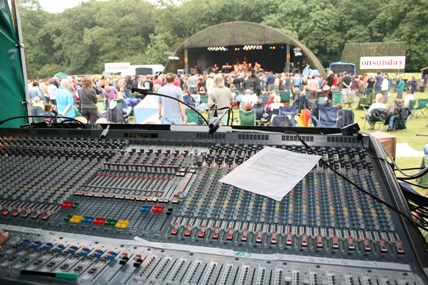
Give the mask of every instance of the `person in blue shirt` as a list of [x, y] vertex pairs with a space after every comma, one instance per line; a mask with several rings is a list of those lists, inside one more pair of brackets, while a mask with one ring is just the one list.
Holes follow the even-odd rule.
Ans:
[[267, 76], [266, 81], [267, 91], [273, 91], [275, 86], [274, 84], [275, 82], [275, 77], [273, 73], [274, 72], [270, 72], [269, 76]]
[[58, 114], [64, 117], [73, 118], [75, 118], [74, 105], [74, 99], [73, 94], [67, 89], [70, 85], [70, 81], [68, 79], [64, 79], [61, 81], [61, 85], [59, 88], [55, 93], [56, 100], [57, 104]]
[[[162, 120], [162, 124], [182, 124], [186, 121], [186, 117], [184, 105], [175, 100], [164, 97], [159, 96], [158, 101], [158, 105], [159, 119]], [[175, 75], [169, 72], [166, 76], [167, 85], [161, 87], [158, 92], [160, 94], [166, 95], [183, 101], [182, 89], [174, 85]]]

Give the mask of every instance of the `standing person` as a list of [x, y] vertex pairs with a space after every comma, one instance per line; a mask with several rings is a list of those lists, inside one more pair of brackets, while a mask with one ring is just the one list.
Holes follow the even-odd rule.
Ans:
[[[352, 83], [352, 79], [348, 74], [347, 72], [344, 72], [344, 76], [342, 80], [342, 82], [343, 86], [342, 91], [343, 96], [346, 97], [347, 97], [347, 94], [351, 91]], [[346, 102], [346, 98], [345, 98], [345, 102]]]
[[108, 108], [109, 102], [116, 99], [118, 92], [116, 88], [112, 86], [106, 85], [103, 92], [103, 96], [106, 109]]
[[367, 80], [366, 83], [366, 96], [368, 96], [373, 92], [374, 88], [375, 81], [373, 77], [370, 75], [369, 75]]
[[52, 78], [49, 82], [48, 90], [47, 91], [49, 95], [50, 101], [51, 104], [56, 105], [56, 98], [55, 93], [58, 88], [57, 88], [53, 79]]
[[97, 102], [98, 96], [97, 96], [95, 91], [92, 87], [92, 82], [91, 77], [87, 76], [83, 78], [82, 83], [83, 85], [81, 89], [79, 89], [79, 95], [81, 103], [81, 112], [82, 116], [86, 118], [91, 124], [95, 124], [95, 123], [98, 118], [98, 111]]
[[293, 79], [294, 83], [294, 87], [296, 88], [296, 87], [301, 91], [303, 90], [302, 79], [299, 73], [295, 74], [295, 75]]
[[397, 97], [395, 98], [399, 99], [402, 99], [405, 85], [405, 83], [403, 79], [403, 76], [400, 76], [397, 80], [396, 90], [397, 92]]
[[417, 83], [414, 76], [412, 76], [412, 77], [409, 84], [410, 84], [410, 90], [412, 93], [413, 95], [416, 91], [417, 87]]
[[382, 73], [378, 71], [376, 76], [375, 79], [374, 89], [375, 93], [380, 93], [382, 84], [383, 78], [381, 74]]
[[64, 79], [61, 81], [61, 85], [59, 88], [55, 93], [58, 111], [58, 115], [65, 117], [71, 118], [75, 118], [75, 114], [73, 106], [74, 104], [74, 99], [73, 95], [68, 89], [70, 85], [70, 80], [68, 79]]
[[253, 74], [255, 73], [251, 74], [251, 77], [253, 81], [254, 86], [253, 89], [257, 96], [260, 96], [261, 94], [262, 89], [261, 85], [261, 81], [259, 77], [255, 74]]
[[384, 97], [385, 103], [388, 102], [388, 98], [389, 82], [386, 74], [385, 76], [384, 74], [381, 86], [381, 93]]
[[273, 91], [274, 89], [275, 77], [272, 71], [271, 71], [269, 75], [269, 76], [266, 77], [266, 81], [267, 91]]
[[32, 84], [32, 88], [29, 91], [29, 96], [31, 101], [34, 101], [35, 97], [39, 97], [43, 102], [41, 103], [46, 103], [45, 100], [45, 98], [42, 91], [39, 88], [39, 83], [36, 81], [35, 80]]
[[312, 75], [311, 79], [308, 81], [308, 85], [310, 97], [311, 100], [317, 100], [318, 97], [317, 92], [320, 87], [315, 75]]
[[[211, 106], [215, 105], [219, 111], [218, 114], [220, 116], [224, 113], [229, 111], [229, 109], [225, 109], [231, 107], [233, 103], [233, 99], [232, 92], [229, 88], [225, 87], [223, 78], [220, 73], [214, 76], [214, 82], [213, 87], [208, 93], [208, 105]], [[226, 122], [228, 118], [225, 114], [222, 119], [222, 122]], [[219, 110], [219, 109], [226, 108], [223, 110]]]
[[252, 79], [250, 74], [247, 74], [246, 79], [244, 81], [243, 86], [244, 90], [251, 89], [249, 90], [254, 91], [254, 83]]
[[[181, 124], [186, 121], [186, 117], [184, 105], [175, 100], [159, 96], [158, 101], [158, 106], [159, 120], [163, 119], [162, 120], [162, 124]], [[160, 88], [158, 93], [172, 97], [183, 101], [182, 89], [174, 85], [175, 75], [171, 73], [166, 74], [166, 79], [167, 85], [160, 87]]]

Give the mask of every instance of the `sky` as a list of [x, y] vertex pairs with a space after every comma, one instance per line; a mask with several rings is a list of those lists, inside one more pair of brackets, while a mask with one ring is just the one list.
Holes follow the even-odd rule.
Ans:
[[60, 13], [65, 10], [64, 9], [73, 7], [78, 6], [80, 2], [84, 2], [87, 0], [39, 0], [39, 2], [43, 9], [44, 10], [51, 13]]

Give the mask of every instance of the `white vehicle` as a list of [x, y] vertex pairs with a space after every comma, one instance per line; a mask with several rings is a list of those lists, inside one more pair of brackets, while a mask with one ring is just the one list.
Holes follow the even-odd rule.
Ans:
[[163, 65], [159, 64], [153, 64], [151, 65], [130, 65], [130, 67], [126, 70], [121, 73], [122, 76], [128, 76], [145, 75], [149, 74], [153, 75], [156, 74], [163, 73], [165, 68]]

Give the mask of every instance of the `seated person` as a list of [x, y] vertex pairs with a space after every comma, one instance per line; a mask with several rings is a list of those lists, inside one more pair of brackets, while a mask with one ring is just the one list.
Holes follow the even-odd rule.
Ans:
[[39, 107], [43, 110], [41, 111], [44, 111], [44, 103], [42, 102], [41, 101], [40, 97], [36, 96], [35, 96], [33, 101], [33, 105], [31, 106], [35, 107]]
[[406, 106], [409, 106], [409, 102], [410, 100], [414, 100], [414, 94], [409, 90], [406, 95], [404, 99], [404, 101]]
[[252, 109], [253, 111], [253, 107], [251, 103], [247, 102], [244, 107], [244, 111], [247, 112], [251, 111]]
[[257, 95], [250, 90], [251, 89], [247, 89], [246, 91], [245, 89], [245, 94], [242, 96], [240, 104], [240, 108], [241, 110], [245, 110], [245, 107], [246, 103], [251, 103], [251, 105], [255, 104], [256, 103], [258, 99]]
[[125, 119], [123, 115], [123, 114], [122, 110], [118, 109], [117, 106], [117, 102], [113, 100], [109, 103], [109, 108], [106, 113], [105, 118], [109, 123], [124, 123]]
[[366, 115], [366, 119], [370, 125], [370, 128], [368, 129], [373, 130], [374, 128], [374, 121], [372, 117], [372, 112], [373, 114], [374, 109], [385, 109], [387, 114], [388, 114], [388, 111], [386, 106], [384, 102], [384, 96], [380, 93], [379, 92], [376, 96], [375, 101], [369, 108]]
[[44, 105], [44, 109], [45, 111], [41, 113], [41, 116], [45, 116], [44, 121], [44, 122], [49, 123], [54, 123], [56, 120], [56, 118], [51, 118], [57, 116], [57, 112], [55, 112], [54, 107], [54, 105], [47, 103], [45, 104]]
[[200, 87], [198, 90], [198, 93], [196, 94], [201, 95], [207, 95], [207, 93], [204, 87]]
[[195, 106], [195, 99], [191, 96], [190, 91], [191, 90], [187, 90], [186, 95], [183, 96], [183, 101], [187, 104], [193, 106]]
[[6, 242], [9, 237], [9, 233], [1, 229], [0, 230], [0, 246], [1, 246]]
[[275, 109], [279, 109], [281, 105], [282, 106], [284, 105], [282, 104], [281, 104], [281, 100], [280, 96], [275, 96], [274, 98], [274, 102], [269, 105], [269, 110], [267, 110], [267, 112], [271, 111]]
[[265, 109], [267, 113], [270, 109], [270, 104], [274, 103], [275, 96], [274, 94], [270, 94], [268, 99], [265, 105]]

